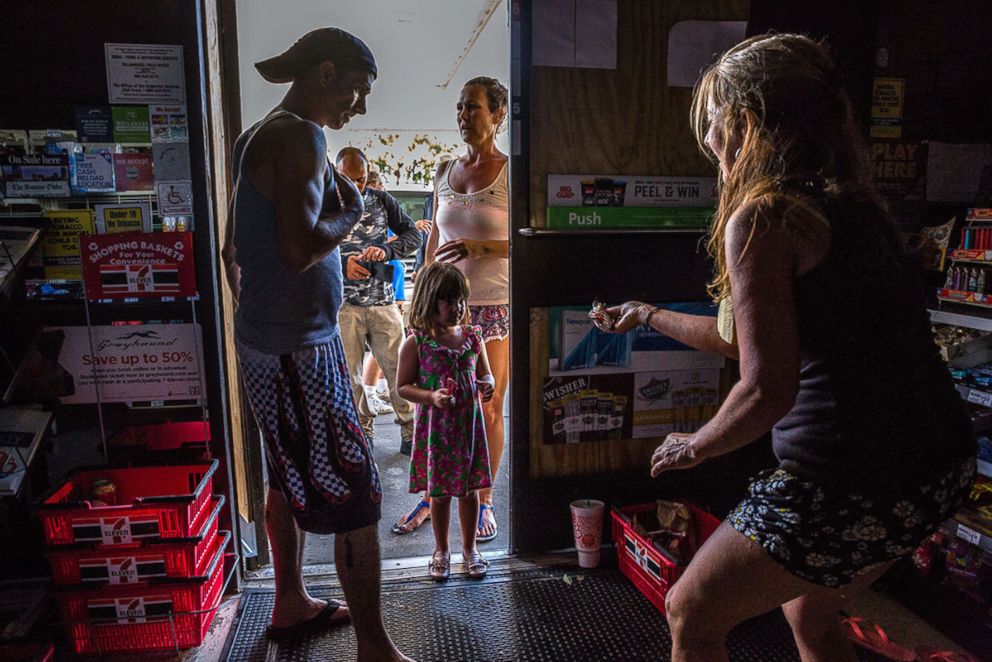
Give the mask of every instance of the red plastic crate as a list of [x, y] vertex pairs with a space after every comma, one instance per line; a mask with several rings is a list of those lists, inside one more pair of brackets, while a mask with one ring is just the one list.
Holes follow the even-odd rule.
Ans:
[[[215, 461], [169, 466], [115, 468], [111, 467], [91, 467], [78, 470], [34, 505], [37, 516], [42, 520], [46, 545], [62, 545], [83, 542], [111, 545], [131, 544], [146, 539], [189, 537], [198, 533], [204, 518], [208, 517], [213, 475], [219, 463]], [[93, 482], [100, 479], [110, 479], [116, 486], [116, 505], [94, 506], [89, 499]]]
[[115, 546], [81, 543], [75, 545], [50, 547], [47, 554], [56, 585], [74, 585], [82, 583], [109, 584], [126, 584], [146, 581], [158, 577], [185, 578], [201, 576], [210, 561], [218, 528], [220, 512], [225, 499], [221, 494], [212, 498], [213, 507], [209, 516], [203, 523], [197, 536], [188, 538], [169, 538]]
[[75, 654], [84, 655], [99, 655], [116, 652], [132, 652], [188, 648], [200, 645], [216, 613], [224, 586], [225, 550], [231, 539], [230, 531], [215, 538], [212, 559], [205, 576], [183, 581], [165, 580], [144, 584], [58, 589], [55, 595]]
[[[653, 604], [664, 614], [665, 610], [665, 597], [671, 585], [677, 581], [683, 572], [683, 568], [667, 558], [654, 548], [651, 542], [634, 531], [632, 517], [636, 514], [653, 511], [657, 508], [655, 503], [618, 508], [614, 507], [611, 512], [613, 537], [616, 544], [620, 569], [649, 600]], [[683, 501], [692, 515], [698, 543], [701, 545], [719, 526], [720, 520], [690, 503]]]

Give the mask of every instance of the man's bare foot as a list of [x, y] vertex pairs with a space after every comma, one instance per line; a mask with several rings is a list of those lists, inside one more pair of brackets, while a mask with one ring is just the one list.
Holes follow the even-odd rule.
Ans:
[[[291, 627], [314, 618], [327, 607], [327, 601], [307, 597], [306, 601], [285, 601], [274, 608], [272, 616], [272, 626], [279, 628]], [[329, 624], [344, 623], [350, 621], [350, 614], [345, 601], [337, 601], [340, 605], [330, 619]]]

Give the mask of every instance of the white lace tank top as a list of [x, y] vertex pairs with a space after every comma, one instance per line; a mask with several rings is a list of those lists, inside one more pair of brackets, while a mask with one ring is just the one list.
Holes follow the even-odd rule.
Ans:
[[[450, 163], [445, 165], [437, 184], [437, 209], [434, 216], [439, 232], [439, 246], [454, 239], [499, 240], [509, 240], [509, 212], [508, 165], [504, 164], [494, 181], [487, 187], [475, 193], [466, 194], [455, 192], [448, 183]], [[475, 306], [508, 304], [509, 300], [508, 258], [486, 256], [475, 259], [464, 259], [454, 263], [463, 273], [469, 281], [470, 291], [469, 305]]]

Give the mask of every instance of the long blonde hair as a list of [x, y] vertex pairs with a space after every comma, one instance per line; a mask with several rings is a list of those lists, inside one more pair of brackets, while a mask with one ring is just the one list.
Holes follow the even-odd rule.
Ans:
[[691, 113], [692, 130], [701, 149], [712, 161], [717, 159], [704, 142], [711, 120], [707, 111], [711, 105], [720, 116], [723, 145], [736, 136], [742, 143], [725, 181], [721, 181], [719, 200], [708, 243], [709, 254], [715, 259], [715, 275], [706, 289], [717, 302], [731, 294], [725, 250], [726, 225], [734, 212], [744, 204], [770, 194], [811, 184], [816, 191], [827, 195], [852, 194], [878, 202], [868, 182], [866, 151], [859, 135], [849, 99], [827, 47], [807, 37], [794, 34], [767, 34], [749, 38], [729, 50], [705, 71], [695, 87]]

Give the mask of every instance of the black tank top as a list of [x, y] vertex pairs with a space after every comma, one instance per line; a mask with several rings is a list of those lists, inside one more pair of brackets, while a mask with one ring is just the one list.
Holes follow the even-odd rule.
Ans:
[[895, 492], [939, 475], [975, 453], [968, 413], [934, 344], [919, 275], [900, 249], [894, 228], [874, 205], [869, 202], [820, 200], [831, 227], [831, 245], [822, 263], [797, 279], [795, 291], [801, 358], [800, 386], [794, 407], [772, 430], [773, 447], [783, 469], [837, 488], [868, 494]]

